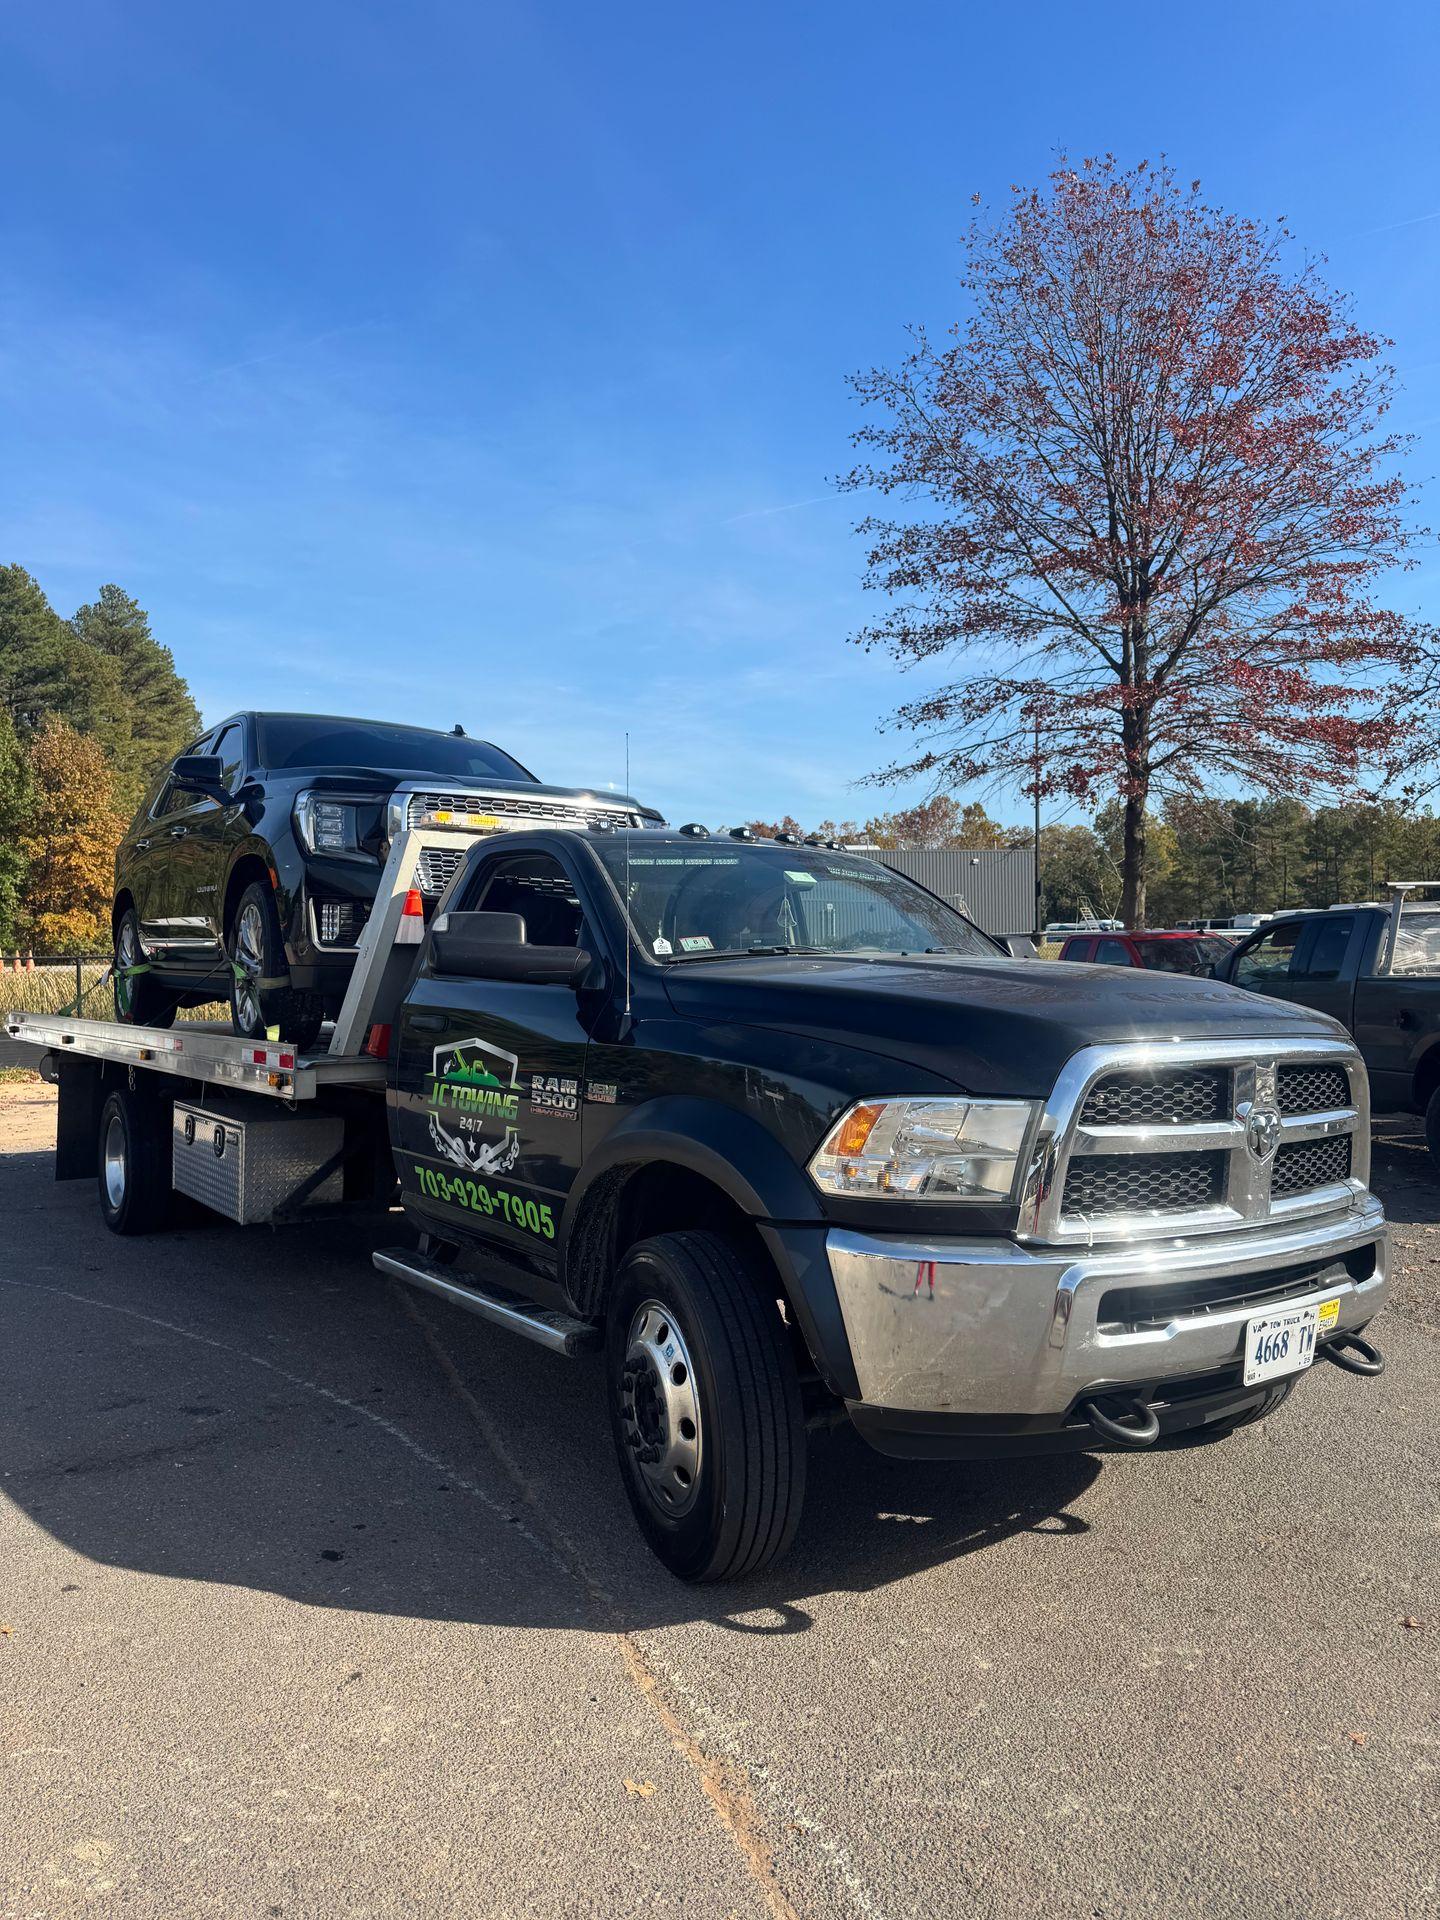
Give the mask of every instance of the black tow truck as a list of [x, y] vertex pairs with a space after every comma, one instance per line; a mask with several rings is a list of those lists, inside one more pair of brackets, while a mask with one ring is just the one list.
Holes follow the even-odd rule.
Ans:
[[241, 1221], [281, 1221], [348, 1204], [409, 1218], [410, 1240], [375, 1251], [375, 1266], [568, 1357], [599, 1350], [622, 1477], [642, 1531], [663, 1562], [685, 1579], [735, 1578], [768, 1565], [790, 1542], [803, 1500], [808, 1429], [848, 1419], [877, 1449], [905, 1457], [974, 1458], [1092, 1448], [1158, 1449], [1212, 1440], [1273, 1411], [1320, 1356], [1362, 1375], [1384, 1364], [1363, 1334], [1386, 1295], [1386, 1230], [1368, 1178], [1368, 1082], [1355, 1045], [1330, 1018], [1204, 980], [1012, 958], [972, 923], [907, 878], [832, 845], [723, 832], [521, 828], [472, 834], [428, 926], [412, 880], [436, 833], [407, 830], [393, 844], [340, 1013], [320, 1053], [177, 1022], [173, 1029], [10, 1014], [8, 1034], [41, 1049], [59, 1092], [57, 1176], [96, 1174], [106, 1224], [121, 1234], [162, 1229], [178, 1192]]

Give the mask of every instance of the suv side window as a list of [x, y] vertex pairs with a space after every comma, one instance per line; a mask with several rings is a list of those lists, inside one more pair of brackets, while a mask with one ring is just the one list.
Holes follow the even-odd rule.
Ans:
[[481, 868], [461, 905], [463, 909], [517, 913], [524, 919], [527, 941], [533, 945], [572, 947], [592, 946], [586, 931], [583, 910], [571, 880], [557, 860], [543, 853], [509, 855]]
[[222, 759], [222, 784], [233, 794], [245, 765], [244, 729], [241, 722], [235, 720], [222, 728], [210, 750]]
[[1065, 942], [1060, 958], [1067, 961], [1084, 962], [1093, 959], [1095, 941], [1091, 940], [1071, 938]]
[[1126, 943], [1117, 939], [1102, 939], [1098, 943], [1095, 955], [1096, 962], [1100, 964], [1127, 966], [1134, 965], [1131, 953]]
[[1338, 915], [1312, 924], [1311, 937], [1298, 951], [1291, 973], [1291, 978], [1322, 981], [1339, 979], [1355, 924], [1353, 915]]
[[[168, 777], [158, 800], [152, 811], [152, 817], [159, 818], [188, 807], [195, 805], [200, 796], [190, 791], [176, 788]], [[211, 737], [208, 733], [181, 750], [181, 756], [206, 752]]]
[[1266, 986], [1289, 977], [1303, 923], [1293, 922], [1271, 927], [1252, 945], [1244, 949], [1237, 958], [1231, 978], [1235, 985], [1263, 990]]

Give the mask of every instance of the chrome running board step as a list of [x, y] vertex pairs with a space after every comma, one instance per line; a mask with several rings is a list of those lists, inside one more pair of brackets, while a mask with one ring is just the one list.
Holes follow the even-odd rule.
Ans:
[[598, 1345], [600, 1331], [590, 1323], [554, 1310], [539, 1308], [516, 1297], [503, 1298], [453, 1277], [450, 1271], [418, 1252], [396, 1249], [375, 1251], [372, 1261], [376, 1269], [431, 1293], [560, 1355], [571, 1358]]

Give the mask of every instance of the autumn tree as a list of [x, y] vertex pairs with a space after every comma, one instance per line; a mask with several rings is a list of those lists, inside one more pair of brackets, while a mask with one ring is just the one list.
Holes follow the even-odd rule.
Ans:
[[27, 758], [32, 803], [16, 840], [26, 870], [19, 934], [35, 952], [66, 954], [109, 948], [114, 855], [126, 821], [113, 802], [114, 777], [100, 744], [52, 714], [42, 722], [29, 744]]
[[895, 721], [918, 732], [917, 753], [880, 777], [926, 776], [947, 789], [982, 780], [1030, 793], [1122, 802], [1123, 917], [1133, 926], [1146, 920], [1146, 808], [1229, 781], [1296, 796], [1346, 789], [1366, 758], [1396, 760], [1406, 744], [1402, 688], [1416, 670], [1417, 630], [1375, 601], [1376, 584], [1417, 538], [1394, 459], [1405, 443], [1383, 427], [1392, 381], [1383, 340], [1357, 326], [1314, 263], [1291, 264], [1286, 230], [1215, 209], [1165, 167], [1123, 170], [1110, 158], [1057, 169], [1045, 190], [1019, 190], [998, 222], [977, 215], [964, 246], [969, 315], [938, 345], [920, 328], [900, 365], [856, 376], [855, 393], [873, 413], [856, 435], [863, 460], [841, 483], [905, 502], [906, 513], [867, 518], [868, 585], [892, 596], [888, 613], [855, 637], [907, 666], [942, 664], [954, 674], [899, 709]]

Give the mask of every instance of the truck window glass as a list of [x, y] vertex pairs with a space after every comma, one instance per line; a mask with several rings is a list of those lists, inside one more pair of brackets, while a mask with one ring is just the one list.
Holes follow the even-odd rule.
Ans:
[[787, 949], [833, 952], [942, 952], [994, 958], [1000, 949], [972, 923], [898, 873], [862, 858], [817, 849], [728, 842], [655, 852], [632, 838], [628, 851], [622, 838], [609, 839], [594, 848], [622, 899], [643, 949], [664, 959], [693, 960], [714, 954]]
[[1292, 922], [1269, 929], [1256, 944], [1244, 951], [1237, 959], [1233, 976], [1235, 985], [1261, 987], [1289, 976], [1298, 938], [1303, 922]]
[[511, 856], [487, 868], [477, 877], [476, 895], [466, 906], [486, 911], [517, 913], [524, 919], [528, 944], [574, 948], [589, 944], [584, 937], [583, 911], [569, 877], [553, 857], [536, 854]]
[[1292, 969], [1292, 977], [1313, 980], [1331, 980], [1339, 978], [1354, 925], [1353, 915], [1343, 915], [1317, 925], [1308, 951], [1303, 957], [1303, 962]]
[[243, 770], [244, 756], [243, 728], [239, 722], [233, 722], [224, 727], [219, 734], [211, 750], [222, 759], [222, 784], [233, 792]]
[[1440, 908], [1406, 906], [1401, 915], [1397, 935], [1391, 974], [1440, 973]]
[[[168, 779], [153, 809], [152, 817], [159, 818], [197, 804], [201, 798], [195, 791], [175, 787]], [[207, 734], [184, 748], [181, 756], [205, 753], [209, 751], [211, 736]]]
[[420, 728], [312, 715], [270, 715], [258, 717], [258, 758], [261, 765], [275, 770], [331, 766], [356, 766], [469, 779], [498, 779], [532, 782], [535, 777], [503, 751], [489, 743]]
[[1142, 965], [1149, 969], [1194, 976], [1205, 975], [1226, 952], [1224, 943], [1211, 939], [1166, 940], [1138, 937], [1134, 943]]
[[1129, 949], [1123, 941], [1108, 939], [1098, 942], [1095, 957], [1098, 964], [1124, 966], [1129, 966], [1133, 964]]

